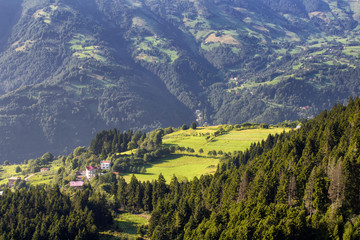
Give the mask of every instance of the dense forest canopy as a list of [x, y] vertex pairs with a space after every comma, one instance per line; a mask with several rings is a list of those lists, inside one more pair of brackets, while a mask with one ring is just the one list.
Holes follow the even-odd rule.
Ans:
[[110, 0], [0, 0], [0, 133], [0, 157], [5, 160], [18, 161], [39, 156], [48, 151], [58, 154], [67, 154], [78, 145], [90, 145], [89, 140], [100, 130], [117, 128], [121, 131], [130, 129], [148, 131], [162, 127], [187, 125], [196, 120], [197, 124], [234, 124], [246, 122], [275, 123], [280, 121], [311, 118], [324, 109], [329, 109], [335, 103], [346, 103], [349, 96], [359, 96], [359, 62], [360, 44], [358, 23], [360, 14], [357, 2], [348, 0], [335, 1], [323, 0], [262, 0], [214, 1], [187, 0], [165, 1], [141, 0], [122, 1]]

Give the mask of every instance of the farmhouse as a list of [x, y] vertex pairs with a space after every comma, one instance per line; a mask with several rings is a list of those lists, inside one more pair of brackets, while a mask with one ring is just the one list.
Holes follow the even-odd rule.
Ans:
[[98, 170], [98, 168], [93, 166], [89, 166], [87, 167], [86, 168], [86, 176], [89, 180], [93, 178], [96, 174]]
[[102, 171], [103, 169], [107, 170], [110, 169], [111, 163], [111, 161], [107, 161], [103, 160], [105, 161], [101, 161], [101, 167]]
[[83, 179], [81, 178], [86, 177], [86, 170], [81, 170], [83, 171], [77, 171], [76, 174], [77, 179]]
[[84, 182], [82, 181], [70, 181], [70, 187], [76, 188], [77, 189], [81, 189], [84, 184]]
[[20, 182], [21, 178], [22, 177], [10, 177], [8, 180], [8, 185], [10, 188], [14, 186], [16, 181], [19, 180]]

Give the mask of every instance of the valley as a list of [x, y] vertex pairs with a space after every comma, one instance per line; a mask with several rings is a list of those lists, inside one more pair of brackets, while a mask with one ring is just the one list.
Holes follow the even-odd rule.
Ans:
[[360, 239], [360, 29], [360, 2], [353, 0], [103, 0], [0, 0], [0, 239], [34, 240], [43, 239], [105, 240], [126, 239], [195, 239]]

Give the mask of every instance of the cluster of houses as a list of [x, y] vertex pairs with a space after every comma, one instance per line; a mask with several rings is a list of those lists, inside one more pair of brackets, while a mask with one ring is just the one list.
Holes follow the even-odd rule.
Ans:
[[[98, 173], [99, 171], [99, 167], [93, 166], [89, 165], [91, 166], [87, 166], [86, 169], [77, 173], [77, 179], [83, 179], [84, 177], [90, 180], [95, 177]], [[84, 184], [84, 181], [82, 180], [79, 180], [75, 181], [71, 181], [69, 186], [77, 189], [81, 189]], [[105, 160], [100, 162], [100, 170], [109, 170], [111, 166], [111, 161], [107, 161]]]
[[[100, 166], [101, 167], [91, 166], [87, 166], [85, 170], [77, 172], [77, 179], [78, 179], [80, 180], [70, 182], [70, 187], [81, 189], [84, 183], [84, 181], [80, 179], [86, 178], [89, 180], [96, 176], [98, 174], [99, 170], [109, 170], [111, 166], [111, 161], [105, 161], [107, 160], [101, 161]], [[8, 187], [10, 188], [15, 186], [16, 181], [20, 181], [23, 179], [20, 177], [13, 176], [8, 179]], [[48, 168], [42, 168], [41, 167], [40, 172], [45, 172], [51, 170]], [[27, 177], [26, 179], [25, 177], [24, 181], [28, 181]], [[3, 192], [1, 190], [0, 195], [1, 196]]]

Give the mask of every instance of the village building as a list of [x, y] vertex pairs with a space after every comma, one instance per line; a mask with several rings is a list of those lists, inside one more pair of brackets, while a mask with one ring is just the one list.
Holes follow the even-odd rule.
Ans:
[[97, 174], [98, 168], [93, 166], [90, 166], [86, 167], [86, 176], [89, 180], [91, 179]]
[[9, 188], [14, 187], [15, 183], [17, 180], [21, 180], [21, 177], [10, 177], [8, 180], [8, 186], [11, 187]]
[[84, 183], [83, 181], [70, 181], [70, 187], [76, 188], [77, 189], [81, 189], [83, 187]]
[[85, 177], [86, 177], [86, 170], [81, 170], [83, 171], [77, 171], [76, 174], [77, 179], [81, 179]]
[[0, 196], [4, 195], [3, 194], [3, 191], [0, 191]]
[[105, 161], [101, 161], [101, 169], [104, 170], [109, 170], [111, 165], [111, 161], [107, 161], [103, 160]]
[[51, 170], [48, 168], [42, 168], [41, 167], [40, 172], [45, 172]]

